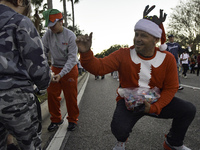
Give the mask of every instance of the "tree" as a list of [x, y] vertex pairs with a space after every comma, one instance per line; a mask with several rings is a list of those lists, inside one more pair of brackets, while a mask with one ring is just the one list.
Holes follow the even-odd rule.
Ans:
[[196, 45], [200, 44], [199, 43], [200, 31], [200, 7], [200, 1], [198, 0], [188, 0], [186, 1], [180, 1], [179, 5], [172, 9], [173, 11], [171, 15], [169, 17], [169, 22], [168, 27], [169, 31], [168, 34], [172, 34], [176, 35], [176, 39], [178, 40], [181, 45], [186, 47], [192, 43], [193, 43], [193, 45], [192, 49], [194, 53], [196, 49]]
[[[78, 3], [80, 1], [78, 0], [67, 0], [70, 1], [71, 2], [72, 14], [72, 28], [73, 26], [72, 31], [76, 30], [75, 29], [75, 21], [74, 8], [74, 4]], [[63, 1], [63, 5], [64, 15], [64, 20], [66, 24], [63, 26], [68, 27], [68, 20], [67, 16], [70, 16], [67, 14], [66, 1], [66, 0], [60, 0], [61, 3]]]
[[119, 45], [117, 44], [112, 46], [108, 49], [107, 50], [103, 50], [101, 53], [97, 53], [95, 56], [95, 57], [100, 58], [105, 58], [103, 57], [107, 56], [113, 52], [121, 48], [124, 48], [129, 46], [127, 45]]
[[[44, 29], [42, 22], [44, 21], [44, 19], [42, 15], [42, 12], [48, 9], [52, 9], [50, 8], [54, 5], [52, 5], [52, 0], [47, 0], [47, 3], [44, 4], [42, 10], [40, 10], [43, 2], [43, 0], [31, 0], [31, 2], [34, 7], [34, 11], [35, 13], [33, 15], [32, 20], [36, 28], [40, 34], [41, 37], [44, 33], [45, 32]], [[80, 28], [76, 25], [74, 26], [69, 26], [67, 27], [71, 30], [73, 30], [76, 35], [77, 36], [82, 35], [84, 31], [79, 29]], [[67, 16], [65, 17], [69, 19], [65, 19], [65, 21], [69, 20], [73, 20], [69, 17], [72, 15], [67, 15], [68, 14], [64, 12], [64, 14], [66, 14]], [[66, 27], [68, 23], [66, 22], [64, 22], [64, 26]], [[66, 4], [65, 5], [66, 7]], [[66, 8], [65, 9], [66, 11]]]
[[44, 4], [43, 6], [43, 10], [39, 10], [39, 9], [43, 2], [43, 0], [31, 0], [31, 2], [34, 7], [34, 12], [35, 12], [32, 18], [32, 20], [36, 28], [40, 34], [41, 37], [43, 34], [43, 27], [42, 23], [43, 21], [43, 17], [40, 17], [40, 16], [45, 9], [47, 9], [47, 4]]
[[48, 9], [52, 9], [53, 8], [53, 4], [52, 0], [47, 0], [47, 3]]
[[40, 26], [41, 20], [39, 16], [39, 12], [37, 7], [35, 10], [35, 14], [33, 16], [34, 24], [38, 32], [40, 31]]
[[76, 1], [70, 0], [71, 1], [72, 13], [72, 23], [73, 21], [72, 25], [73, 27], [72, 31], [74, 31], [75, 25], [75, 21], [74, 8], [74, 4], [78, 3], [80, 1], [78, 0], [74, 0]]
[[67, 19], [67, 11], [66, 4], [66, 0], [63, 0], [63, 12], [64, 10], [63, 18], [65, 22], [64, 25], [66, 28], [68, 26]]
[[83, 35], [84, 30], [82, 30], [79, 28], [80, 27], [76, 25], [75, 27], [71, 26], [66, 27], [71, 30], [73, 29], [75, 31], [73, 31], [77, 37], [78, 36]]

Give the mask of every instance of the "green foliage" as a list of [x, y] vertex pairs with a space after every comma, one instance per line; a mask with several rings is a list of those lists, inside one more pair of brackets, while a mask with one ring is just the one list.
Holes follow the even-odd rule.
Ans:
[[40, 101], [40, 103], [42, 103], [47, 100], [48, 96], [47, 97], [47, 92], [43, 95], [37, 95], [36, 93], [36, 95]]
[[47, 9], [47, 7], [48, 7], [46, 3], [43, 5], [42, 10], [41, 8], [43, 1], [44, 0], [31, 0], [32, 6], [33, 4], [34, 12], [34, 13], [32, 17], [32, 21], [34, 24], [40, 35], [41, 36], [43, 36], [44, 32], [45, 32], [44, 27], [42, 23], [44, 20], [42, 14], [43, 11]]
[[73, 26], [68, 26], [67, 28], [71, 30], [75, 30], [72, 32], [74, 32], [76, 36], [84, 35], [83, 34], [84, 30], [78, 29], [80, 28], [76, 25], [73, 29]]
[[116, 45], [118, 44], [111, 46], [109, 49], [105, 50], [104, 49], [101, 53], [97, 53], [95, 56], [95, 57], [100, 58], [105, 58], [103, 57], [107, 56], [113, 52], [121, 48], [124, 48], [129, 46], [127, 45]]
[[36, 6], [36, 5], [41, 6], [41, 5], [43, 2], [43, 0], [31, 0], [31, 3]]
[[170, 23], [169, 21], [168, 28], [169, 30], [168, 35], [170, 34], [174, 34], [176, 38], [176, 39], [182, 46], [186, 47], [190, 44], [193, 43], [193, 45], [192, 50], [195, 51], [196, 45], [200, 44], [199, 43], [200, 31], [200, 1], [198, 0], [187, 0], [185, 1], [180, 1], [179, 5], [172, 9], [173, 11], [172, 13], [169, 17]]
[[[75, 4], [75, 3], [79, 3], [79, 0], [74, 0], [75, 1], [73, 2], [74, 1], [72, 0], [68, 0], [66, 1], [71, 1], [72, 2]], [[61, 3], [63, 0], [60, 0]]]
[[79, 3], [79, 0], [75, 0], [74, 3]]

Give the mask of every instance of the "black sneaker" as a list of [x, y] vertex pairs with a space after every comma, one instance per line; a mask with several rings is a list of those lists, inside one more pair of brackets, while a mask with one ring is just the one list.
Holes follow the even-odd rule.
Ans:
[[57, 130], [60, 124], [61, 125], [63, 122], [63, 120], [60, 121], [62, 122], [56, 123], [51, 122], [51, 123], [48, 128], [48, 131], [51, 132]]
[[7, 150], [19, 150], [17, 146], [16, 145], [12, 143], [13, 144], [8, 144], [7, 146]]
[[70, 131], [74, 131], [77, 125], [76, 123], [70, 122], [69, 123], [67, 130]]

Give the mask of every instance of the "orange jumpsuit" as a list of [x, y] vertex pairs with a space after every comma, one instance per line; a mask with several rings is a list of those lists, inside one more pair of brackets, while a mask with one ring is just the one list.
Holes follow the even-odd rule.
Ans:
[[[62, 119], [60, 108], [60, 103], [61, 99], [60, 94], [61, 96], [61, 90], [63, 90], [64, 97], [66, 102], [67, 112], [68, 110], [68, 116], [67, 118], [69, 122], [77, 123], [79, 114], [79, 110], [77, 104], [77, 93], [78, 75], [78, 70], [77, 65], [75, 65], [70, 72], [62, 77], [58, 83], [52, 83], [51, 81], [50, 85], [47, 90], [48, 94], [48, 103], [49, 111], [51, 115], [51, 121], [55, 123], [60, 122]], [[59, 72], [63, 69], [61, 68], [51, 67], [52, 71], [56, 74], [61, 73]]]
[[45, 48], [46, 54], [50, 51], [51, 55], [51, 63], [52, 65], [51, 70], [56, 74], [54, 75], [59, 74], [61, 77], [59, 83], [51, 83], [47, 90], [48, 94], [48, 99], [49, 111], [51, 115], [51, 122], [55, 123], [59, 123], [60, 122], [62, 118], [61, 117], [60, 106], [61, 96], [60, 98], [61, 91], [63, 91], [66, 102], [68, 116], [67, 118], [69, 122], [77, 123], [79, 114], [79, 110], [77, 104], [77, 90], [78, 70], [77, 65], [78, 59], [77, 57], [78, 49], [75, 42], [76, 37], [74, 33], [70, 30], [64, 27], [62, 32], [57, 34], [53, 33], [49, 28], [47, 31], [44, 35], [42, 39]]

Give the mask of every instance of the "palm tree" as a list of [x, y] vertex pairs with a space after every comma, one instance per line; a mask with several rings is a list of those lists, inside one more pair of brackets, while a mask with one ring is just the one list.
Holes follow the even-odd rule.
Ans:
[[67, 19], [67, 11], [66, 4], [66, 0], [63, 0], [63, 7], [64, 13], [64, 17], [63, 17], [65, 22], [64, 25], [66, 28], [68, 26]]
[[72, 12], [72, 16], [73, 26], [73, 30], [74, 32], [75, 25], [75, 21], [74, 8], [74, 4], [78, 3], [80, 1], [78, 0], [74, 0], [76, 1], [70, 0], [71, 2]]
[[52, 9], [53, 8], [53, 4], [52, 0], [47, 0], [47, 3], [48, 9]]
[[31, 3], [34, 7], [34, 12], [35, 12], [32, 19], [35, 26], [39, 33], [40, 33], [41, 29], [41, 19], [39, 15], [40, 11], [39, 12], [39, 8], [42, 4], [43, 0], [31, 0]]
[[[72, 30], [74, 31], [75, 27], [75, 21], [74, 8], [74, 4], [78, 3], [80, 1], [78, 0], [69, 0], [67, 1], [71, 1], [72, 12], [72, 16], [73, 28]], [[67, 13], [66, 4], [66, 0], [59, 0], [64, 2], [63, 3], [64, 17], [65, 25], [63, 26], [67, 27], [68, 26], [67, 23]]]

